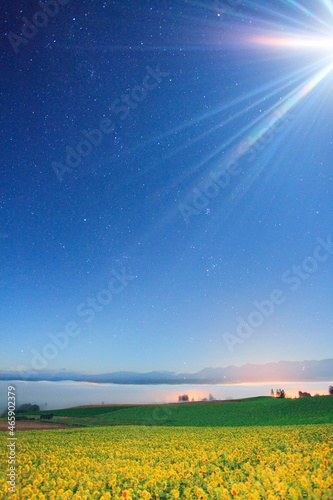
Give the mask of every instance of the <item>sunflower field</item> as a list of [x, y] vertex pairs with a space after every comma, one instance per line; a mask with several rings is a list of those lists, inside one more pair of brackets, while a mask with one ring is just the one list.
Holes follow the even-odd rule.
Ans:
[[245, 499], [249, 500], [302, 499], [333, 500], [332, 463], [333, 426], [329, 424], [315, 425], [220, 428], [121, 426], [79, 429], [43, 430], [16, 433], [16, 483], [15, 492], [7, 492], [7, 436], [3, 432], [0, 437], [3, 467], [1, 471], [0, 488], [0, 498], [39, 500], [50, 499], [54, 500], [165, 499]]

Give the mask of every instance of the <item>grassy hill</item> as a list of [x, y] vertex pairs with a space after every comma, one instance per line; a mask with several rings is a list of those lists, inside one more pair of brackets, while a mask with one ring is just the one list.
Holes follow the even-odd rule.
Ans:
[[333, 396], [317, 396], [310, 398], [288, 399], [278, 399], [270, 397], [261, 397], [219, 402], [201, 403], [191, 403], [156, 405], [82, 407], [51, 411], [30, 413], [29, 417], [39, 418], [40, 413], [54, 413], [52, 421], [66, 424], [88, 426], [140, 425], [189, 426], [209, 427], [222, 426], [265, 426], [333, 423]]

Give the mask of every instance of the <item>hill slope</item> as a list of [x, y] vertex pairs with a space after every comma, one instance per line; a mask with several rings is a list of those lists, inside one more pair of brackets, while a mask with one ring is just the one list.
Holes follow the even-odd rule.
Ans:
[[220, 402], [203, 403], [153, 405], [85, 407], [35, 413], [34, 417], [38, 417], [40, 413], [54, 413], [53, 422], [76, 424], [87, 426], [139, 425], [170, 426], [207, 426], [211, 427], [220, 426], [251, 426], [316, 424], [333, 423], [333, 396], [318, 396], [310, 398], [288, 399], [278, 399], [270, 397], [262, 397]]

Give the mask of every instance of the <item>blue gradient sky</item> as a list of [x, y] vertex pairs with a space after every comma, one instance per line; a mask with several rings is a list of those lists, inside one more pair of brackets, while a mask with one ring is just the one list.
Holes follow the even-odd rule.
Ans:
[[[240, 2], [223, 13], [222, 2], [177, 1], [68, 2], [25, 44], [20, 44], [16, 55], [8, 34], [21, 32], [23, 16], [30, 20], [38, 10], [37, 2], [3, 3], [1, 64], [4, 69], [0, 86], [2, 135], [0, 214], [1, 369], [64, 369], [97, 373], [125, 370], [141, 371], [162, 370], [195, 372], [207, 366], [222, 366], [285, 360], [323, 359], [332, 356], [333, 247], [329, 243], [333, 228], [332, 205], [333, 113], [333, 51], [313, 48], [313, 40], [321, 41], [333, 31], [333, 5], [330, 1], [302, 2], [305, 12], [289, 1], [272, 1], [266, 9], [257, 2]], [[70, 171], [65, 161], [67, 147], [76, 150], [86, 131], [95, 130], [105, 118], [115, 127]], [[236, 333], [240, 315], [247, 324], [249, 315], [258, 309], [253, 303], [268, 300], [277, 288], [282, 302], [269, 307], [249, 334], [241, 337]], [[224, 176], [232, 164], [235, 174], [202, 197], [213, 175]], [[311, 50], [304, 42], [295, 46], [289, 41], [311, 36]], [[68, 168], [59, 177], [54, 170], [60, 162]], [[48, 334], [57, 335], [58, 348]], [[145, 81], [150, 87], [142, 90]]]

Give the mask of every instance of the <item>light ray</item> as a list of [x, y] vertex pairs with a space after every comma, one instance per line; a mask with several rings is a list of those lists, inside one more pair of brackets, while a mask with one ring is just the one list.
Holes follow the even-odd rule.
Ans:
[[[277, 123], [281, 121], [286, 114], [290, 113], [292, 109], [296, 107], [319, 83], [326, 78], [329, 73], [333, 70], [333, 62], [317, 73], [304, 84], [288, 94], [284, 99], [282, 104], [276, 105], [267, 117], [262, 122], [262, 123], [252, 130], [242, 144], [242, 150], [239, 149], [239, 145], [235, 147], [231, 155], [232, 161], [237, 161], [242, 156], [265, 135], [274, 128]], [[223, 170], [226, 168], [223, 165]]]
[[250, 134], [249, 139], [249, 144], [253, 145], [256, 141], [262, 137], [269, 129], [275, 125], [276, 121], [288, 113], [324, 79], [333, 69], [333, 63], [326, 67], [312, 78], [300, 89], [295, 91], [285, 99], [285, 102], [268, 118], [267, 122], [257, 129]]
[[297, 49], [297, 48], [317, 51], [317, 50], [321, 49], [332, 54], [333, 52], [333, 38], [315, 37], [271, 37], [273, 36], [267, 37], [263, 35], [260, 37], [253, 37], [251, 40], [252, 43], [274, 47], [279, 47], [284, 48], [288, 47]]
[[309, 17], [323, 25], [328, 27], [329, 25], [319, 17], [306, 8], [298, 2], [294, 0], [282, 0], [282, 2], [286, 5], [291, 5], [295, 10], [303, 13], [308, 17]]
[[322, 2], [326, 7], [328, 10], [332, 15], [333, 17], [333, 4], [331, 0], [322, 0]]

